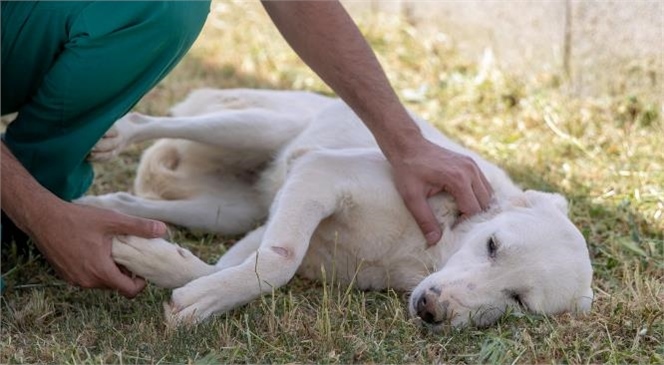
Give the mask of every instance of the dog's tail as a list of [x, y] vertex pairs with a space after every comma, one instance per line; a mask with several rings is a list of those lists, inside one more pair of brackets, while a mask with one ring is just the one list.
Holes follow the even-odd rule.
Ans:
[[174, 140], [160, 140], [145, 151], [142, 155], [134, 185], [135, 195], [150, 199], [169, 200], [174, 200], [185, 199], [192, 196], [196, 193], [196, 187], [188, 184], [184, 173], [179, 169], [182, 155], [178, 145]]

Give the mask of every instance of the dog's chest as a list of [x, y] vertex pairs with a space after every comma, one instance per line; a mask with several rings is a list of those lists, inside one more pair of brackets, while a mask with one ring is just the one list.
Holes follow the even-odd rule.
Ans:
[[387, 288], [405, 291], [411, 290], [426, 276], [438, 267], [441, 259], [440, 246], [428, 247], [421, 232], [407, 210], [399, 205], [400, 200], [388, 205], [384, 199], [373, 207], [365, 203], [356, 206], [341, 214], [336, 215], [321, 222], [313, 236], [307, 253], [298, 271], [299, 275], [316, 280], [336, 280], [347, 285], [351, 284], [359, 289], [368, 290], [381, 290]]

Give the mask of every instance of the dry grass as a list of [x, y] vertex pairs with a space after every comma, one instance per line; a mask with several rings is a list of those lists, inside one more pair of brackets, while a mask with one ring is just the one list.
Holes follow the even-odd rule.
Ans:
[[[10, 288], [2, 299], [2, 332], [0, 363], [48, 362], [63, 363], [182, 363], [297, 362], [340, 363], [362, 362], [375, 363], [433, 362], [458, 363], [664, 363], [664, 169], [664, 128], [661, 90], [634, 90], [630, 93], [582, 99], [569, 93], [565, 79], [556, 74], [542, 74], [520, 79], [493, 67], [482, 68], [476, 60], [462, 60], [449, 40], [439, 35], [419, 32], [397, 17], [377, 16], [357, 18], [386, 68], [394, 85], [409, 106], [459, 140], [506, 168], [523, 187], [562, 192], [571, 200], [571, 216], [589, 242], [594, 267], [596, 299], [592, 313], [582, 318], [561, 317], [509, 316], [488, 330], [455, 330], [433, 335], [409, 322], [402, 295], [394, 292], [368, 293], [345, 289], [334, 283], [319, 284], [296, 279], [288, 287], [190, 330], [167, 330], [161, 319], [161, 302], [168, 298], [169, 292], [151, 286], [133, 302], [111, 293], [78, 290], [61, 284], [38, 259], [3, 256], [3, 269]], [[190, 90], [200, 87], [246, 87], [304, 89], [330, 92], [296, 57], [276, 33], [259, 5], [252, 3], [219, 3], [214, 10], [200, 39], [176, 70], [137, 105], [137, 110], [160, 115]], [[140, 149], [135, 147], [119, 159], [99, 167], [94, 193], [129, 189]], [[174, 229], [174, 238], [209, 260], [214, 260], [234, 239]]]

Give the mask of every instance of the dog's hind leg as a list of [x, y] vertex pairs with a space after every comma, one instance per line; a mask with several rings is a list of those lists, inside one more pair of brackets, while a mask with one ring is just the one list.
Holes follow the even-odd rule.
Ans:
[[225, 234], [240, 234], [248, 231], [255, 227], [256, 223], [264, 218], [265, 212], [258, 202], [248, 203], [244, 195], [235, 194], [231, 191], [221, 194], [204, 194], [188, 200], [155, 200], [139, 197], [128, 193], [120, 192], [97, 196], [85, 196], [75, 201], [75, 203], [111, 209], [130, 215], [162, 221], [192, 229], [199, 229], [204, 231]]
[[284, 285], [294, 276], [306, 253], [312, 236], [321, 221], [343, 207], [345, 199], [344, 184], [335, 184], [343, 179], [335, 169], [321, 169], [320, 164], [325, 167], [325, 153], [313, 153], [302, 157], [289, 173], [289, 177], [274, 203], [259, 248], [240, 264], [197, 279], [174, 291], [171, 302], [166, 309], [167, 320], [175, 324], [185, 321], [199, 321], [215, 313], [224, 312], [247, 302]]
[[308, 116], [294, 113], [290, 114], [260, 108], [238, 109], [233, 109], [217, 111], [213, 113], [198, 116], [164, 117], [149, 116], [137, 113], [129, 113], [115, 123], [113, 127], [97, 144], [90, 153], [89, 160], [94, 161], [107, 160], [117, 155], [130, 144], [160, 138], [172, 138], [189, 140], [237, 152], [246, 151], [255, 151], [264, 152], [267, 160], [276, 151], [302, 131], [309, 121]]

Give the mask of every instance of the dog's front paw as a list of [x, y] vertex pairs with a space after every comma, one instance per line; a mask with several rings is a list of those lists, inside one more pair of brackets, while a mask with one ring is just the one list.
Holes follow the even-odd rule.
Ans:
[[171, 300], [167, 302], [163, 302], [164, 318], [167, 328], [174, 329], [174, 328], [183, 327], [193, 326], [197, 324], [202, 321], [193, 316], [186, 317], [180, 314], [180, 308], [175, 305]]
[[217, 307], [219, 300], [218, 296], [219, 288], [214, 289], [205, 287], [200, 285], [194, 281], [180, 288], [173, 290], [170, 303], [164, 303], [164, 316], [168, 325], [174, 327], [199, 323], [203, 321], [219, 310]]

